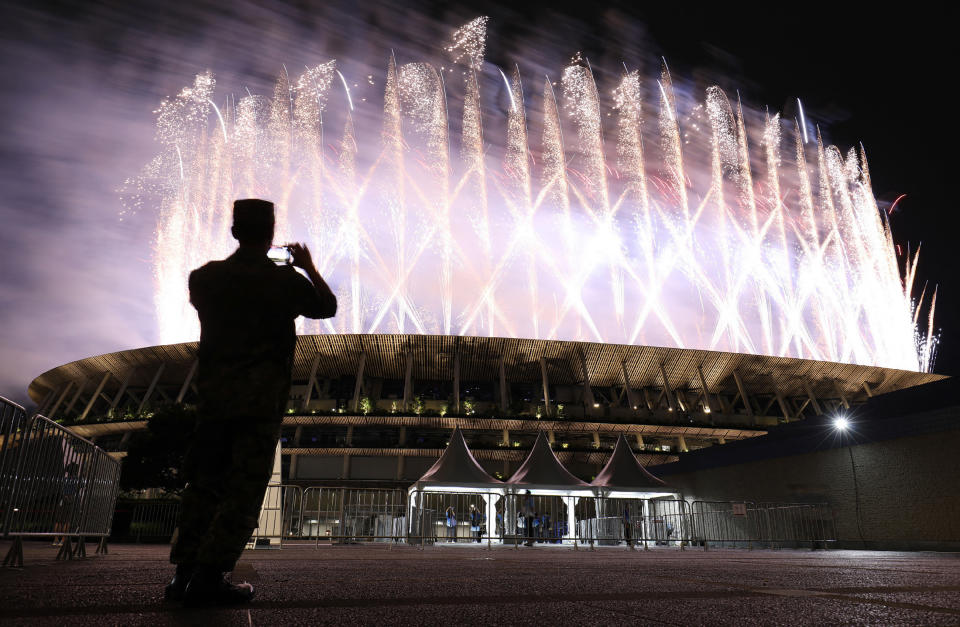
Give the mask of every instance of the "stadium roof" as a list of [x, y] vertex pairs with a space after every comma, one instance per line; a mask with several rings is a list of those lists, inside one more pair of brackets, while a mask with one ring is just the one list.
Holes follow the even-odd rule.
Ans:
[[[807, 396], [807, 385], [813, 394], [835, 397], [838, 391], [851, 398], [864, 398], [865, 383], [875, 395], [945, 378], [940, 375], [862, 365], [714, 351], [553, 340], [401, 334], [392, 335], [332, 334], [297, 336], [293, 375], [295, 380], [308, 380], [313, 372], [325, 378], [356, 374], [362, 355], [365, 376], [404, 380], [408, 363], [414, 380], [450, 380], [456, 361], [462, 381], [493, 381], [499, 377], [501, 365], [509, 381], [539, 381], [544, 370], [552, 384], [578, 384], [586, 379], [594, 386], [621, 386], [628, 377], [631, 388], [660, 387], [666, 379], [674, 389], [701, 389], [701, 377], [711, 393], [735, 391], [734, 371], [752, 392], [775, 391], [785, 396]], [[165, 365], [163, 380], [183, 380], [196, 357], [197, 342], [132, 349], [86, 358], [53, 368], [37, 377], [29, 386], [29, 395], [37, 403], [69, 381], [99, 381], [108, 373], [118, 380], [129, 378], [130, 385], [148, 385], [161, 364]]]

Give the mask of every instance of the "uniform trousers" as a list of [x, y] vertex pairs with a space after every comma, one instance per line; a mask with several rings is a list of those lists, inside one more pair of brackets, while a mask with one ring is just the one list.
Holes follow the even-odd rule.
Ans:
[[182, 495], [182, 510], [178, 536], [171, 552], [170, 562], [226, 572], [231, 571], [256, 527], [266, 488], [272, 473], [282, 417], [278, 416], [211, 418], [201, 413], [184, 465], [184, 471], [187, 484]]

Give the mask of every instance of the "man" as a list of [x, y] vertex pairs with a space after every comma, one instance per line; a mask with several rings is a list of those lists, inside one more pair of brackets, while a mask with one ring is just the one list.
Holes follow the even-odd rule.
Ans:
[[[187, 484], [182, 497], [182, 511], [178, 537], [171, 551], [171, 562], [177, 565], [175, 577], [167, 587], [165, 596], [191, 606], [220, 605], [244, 602], [254, 597], [253, 585], [228, 583], [223, 574], [232, 571], [255, 527], [272, 469], [282, 418], [288, 399], [296, 338], [294, 321], [297, 317], [328, 318], [336, 314], [337, 300], [315, 267], [308, 249], [300, 244], [290, 245], [291, 265], [278, 266], [267, 257], [274, 236], [274, 206], [266, 200], [248, 199], [234, 202], [232, 236], [240, 242], [237, 250], [225, 260], [213, 261], [192, 272], [189, 279], [190, 300], [197, 310], [201, 325], [197, 381], [199, 396], [198, 421], [183, 468]], [[293, 268], [305, 270], [309, 281]]]
[[524, 546], [531, 547], [534, 545], [534, 522], [537, 516], [535, 502], [530, 490], [526, 490], [521, 505], [521, 513], [524, 517], [526, 541]]

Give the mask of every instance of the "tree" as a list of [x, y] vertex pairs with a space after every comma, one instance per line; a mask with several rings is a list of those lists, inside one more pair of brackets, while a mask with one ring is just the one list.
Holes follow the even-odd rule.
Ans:
[[123, 490], [139, 490], [151, 488], [159, 488], [168, 493], [177, 494], [186, 486], [182, 471], [183, 462], [196, 422], [196, 411], [194, 407], [180, 404], [168, 404], [158, 408], [147, 422], [147, 430], [133, 433], [128, 446], [127, 456], [123, 458], [120, 485]]

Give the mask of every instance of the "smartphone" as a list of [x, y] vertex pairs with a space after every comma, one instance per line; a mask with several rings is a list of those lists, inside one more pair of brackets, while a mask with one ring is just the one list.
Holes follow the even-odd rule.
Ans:
[[272, 246], [267, 253], [268, 258], [276, 264], [279, 265], [288, 265], [292, 263], [292, 255], [287, 245], [281, 246]]

